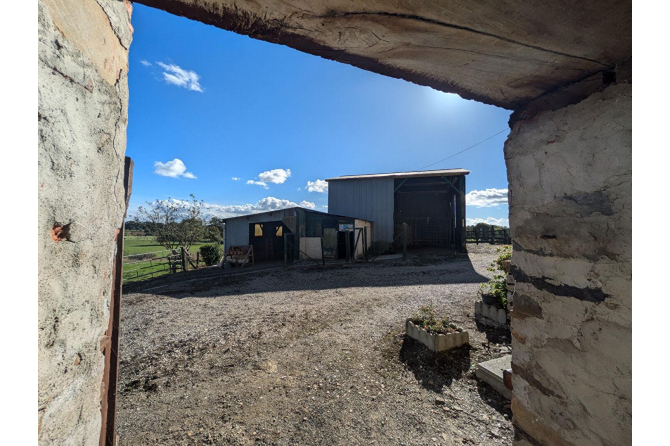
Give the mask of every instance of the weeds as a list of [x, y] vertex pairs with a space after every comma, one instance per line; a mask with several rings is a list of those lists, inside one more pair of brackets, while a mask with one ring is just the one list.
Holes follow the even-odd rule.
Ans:
[[487, 270], [495, 273], [493, 278], [480, 286], [480, 293], [491, 295], [493, 296], [498, 307], [505, 309], [507, 308], [507, 289], [506, 272], [503, 265], [506, 260], [511, 260], [512, 254], [512, 247], [508, 245], [495, 249], [500, 254], [490, 265]]
[[454, 331], [447, 318], [439, 318], [432, 303], [431, 304], [422, 306], [419, 311], [410, 317], [411, 323], [424, 329], [429, 333], [434, 334], [443, 334], [450, 333]]

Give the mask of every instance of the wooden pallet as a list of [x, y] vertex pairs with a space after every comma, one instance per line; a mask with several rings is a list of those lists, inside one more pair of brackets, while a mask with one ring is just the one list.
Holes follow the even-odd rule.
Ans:
[[224, 262], [231, 262], [231, 264], [241, 267], [250, 262], [253, 265], [255, 265], [255, 260], [254, 255], [253, 246], [249, 245], [242, 245], [240, 246], [232, 246], [227, 249], [224, 258]]

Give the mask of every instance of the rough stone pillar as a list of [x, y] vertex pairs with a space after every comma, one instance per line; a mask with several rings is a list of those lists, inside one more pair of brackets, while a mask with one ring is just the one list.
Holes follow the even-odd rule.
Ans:
[[631, 443], [632, 353], [631, 325], [632, 303], [632, 84], [614, 84], [576, 104], [538, 114], [533, 119], [516, 122], [505, 146], [510, 196], [510, 221], [514, 244], [512, 272], [516, 281], [514, 308], [512, 314], [514, 393], [512, 404], [517, 445], [627, 445]]
[[108, 323], [115, 238], [125, 210], [123, 181], [128, 99], [127, 73], [128, 67], [128, 50], [132, 37], [130, 2], [109, 0], [40, 0], [38, 20], [38, 83], [39, 87], [38, 226], [38, 284], [39, 288], [38, 339], [39, 380], [38, 385], [39, 445], [99, 445], [101, 426], [101, 385], [103, 377], [104, 357], [100, 349]]

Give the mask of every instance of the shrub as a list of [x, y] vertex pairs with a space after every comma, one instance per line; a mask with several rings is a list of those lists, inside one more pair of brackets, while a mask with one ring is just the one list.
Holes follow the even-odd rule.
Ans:
[[480, 286], [480, 291], [484, 294], [488, 294], [494, 296], [496, 304], [500, 308], [507, 309], [507, 288], [506, 273], [503, 265], [504, 261], [512, 259], [512, 250], [511, 246], [507, 245], [495, 250], [500, 254], [490, 265], [487, 270], [495, 273], [493, 278]]
[[455, 331], [449, 323], [447, 318], [439, 318], [432, 304], [430, 305], [421, 307], [418, 313], [415, 313], [410, 319], [413, 324], [426, 330], [428, 333], [435, 334], [441, 333], [445, 334]]
[[220, 258], [220, 254], [219, 245], [204, 245], [200, 247], [200, 253], [202, 258], [207, 266], [211, 266], [216, 264]]

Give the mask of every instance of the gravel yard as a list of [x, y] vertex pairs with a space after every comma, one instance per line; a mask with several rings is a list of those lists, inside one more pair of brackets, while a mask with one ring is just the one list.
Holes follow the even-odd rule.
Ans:
[[[510, 445], [512, 440], [511, 415], [507, 401], [473, 376], [476, 363], [509, 353], [509, 336], [476, 327], [473, 310], [479, 284], [493, 275], [485, 269], [496, 256], [494, 246], [469, 246], [470, 254], [447, 257], [434, 255], [410, 256], [408, 262], [360, 264], [323, 269], [274, 269], [238, 275], [225, 275], [214, 269], [186, 273], [142, 286], [128, 287], [123, 297], [117, 427], [121, 445], [265, 444], [270, 445], [348, 445], [352, 444], [407, 445]], [[422, 305], [431, 304], [469, 332], [471, 346], [437, 356], [404, 335], [404, 321]]]

